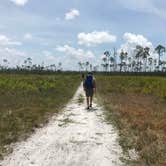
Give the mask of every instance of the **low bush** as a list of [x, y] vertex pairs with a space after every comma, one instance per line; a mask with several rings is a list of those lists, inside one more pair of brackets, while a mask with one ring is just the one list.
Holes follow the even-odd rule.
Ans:
[[99, 93], [98, 97], [106, 109], [106, 120], [114, 122], [119, 130], [120, 139], [119, 140], [120, 144], [123, 148], [125, 153], [129, 151], [129, 150], [134, 149], [138, 152], [140, 157], [134, 165], [162, 166], [166, 165], [166, 142], [165, 144], [166, 136], [166, 98], [166, 77], [152, 77], [117, 76], [102, 76], [97, 76], [98, 93]]
[[73, 95], [75, 93], [76, 89], [80, 83], [79, 76], [75, 74], [41, 75], [34, 75], [30, 74], [26, 75], [20, 74], [1, 74], [0, 77], [0, 138], [0, 157], [1, 159], [6, 152], [11, 152], [11, 150], [6, 146], [12, 143], [28, 137], [31, 132], [33, 132], [35, 127], [39, 127], [43, 124], [47, 122], [49, 117], [55, 113], [59, 112], [62, 108], [69, 100]]

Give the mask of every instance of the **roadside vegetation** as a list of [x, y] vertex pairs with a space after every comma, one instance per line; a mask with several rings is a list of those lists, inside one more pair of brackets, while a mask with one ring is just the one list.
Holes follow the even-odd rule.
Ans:
[[79, 94], [78, 101], [79, 104], [82, 104], [84, 102], [84, 98], [83, 94]]
[[133, 148], [138, 153], [140, 157], [135, 161], [125, 161], [133, 165], [163, 166], [166, 165], [166, 142], [165, 144], [166, 136], [166, 78], [162, 77], [124, 76], [102, 76], [97, 76], [98, 92], [99, 93], [98, 97], [102, 103], [106, 108], [106, 119], [111, 122], [113, 121], [119, 130], [120, 139], [119, 140], [120, 144], [123, 148], [124, 152], [129, 155]]
[[64, 74], [48, 75], [26, 74], [28, 75], [20, 74], [0, 74], [0, 135], [0, 159], [2, 159], [4, 154], [11, 152], [13, 150], [7, 145], [11, 145], [10, 144], [26, 138], [33, 132], [35, 128], [42, 127], [43, 124], [48, 122], [49, 117], [54, 114], [59, 112], [63, 107], [69, 100], [73, 95], [77, 88], [80, 83], [80, 77], [76, 74]]

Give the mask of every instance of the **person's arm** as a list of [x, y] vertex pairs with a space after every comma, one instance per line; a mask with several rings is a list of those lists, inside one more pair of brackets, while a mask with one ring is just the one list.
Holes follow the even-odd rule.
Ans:
[[85, 83], [85, 79], [83, 82], [83, 86], [84, 92], [86, 90]]
[[95, 93], [96, 91], [96, 81], [94, 77], [93, 82], [93, 87]]

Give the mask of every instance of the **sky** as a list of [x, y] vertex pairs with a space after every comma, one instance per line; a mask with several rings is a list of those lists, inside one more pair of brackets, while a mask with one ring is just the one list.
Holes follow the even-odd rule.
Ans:
[[46, 65], [62, 63], [65, 70], [74, 70], [78, 68], [78, 61], [89, 61], [95, 64], [100, 63], [104, 50], [110, 50], [114, 48], [118, 50], [122, 49], [130, 52], [137, 44], [150, 47], [152, 51], [159, 44], [166, 46], [166, 35], [165, 31], [166, 27], [166, 0], [106, 0], [102, 1], [96, 0], [34, 0], [0, 0], [0, 63], [3, 64], [3, 59], [8, 59], [9, 65], [13, 66], [22, 64], [27, 57], [32, 57], [33, 63], [42, 64], [42, 61]]

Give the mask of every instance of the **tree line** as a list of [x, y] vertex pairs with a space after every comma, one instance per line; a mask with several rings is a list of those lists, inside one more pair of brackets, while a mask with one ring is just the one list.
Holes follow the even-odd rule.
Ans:
[[[132, 55], [131, 55], [127, 52], [123, 50], [122, 50], [119, 52], [116, 51], [116, 49], [114, 49], [111, 51], [105, 51], [103, 55], [101, 64], [97, 65], [93, 65], [89, 62], [80, 62], [78, 63], [80, 72], [81, 71], [89, 71], [87, 70], [94, 71], [114, 72], [166, 72], [166, 60], [161, 60], [165, 58], [161, 58], [162, 56], [164, 57], [166, 52], [166, 47], [165, 47], [162, 45], [158, 45], [153, 52], [151, 51], [149, 47], [145, 47], [138, 45], [137, 44], [133, 51]], [[158, 55], [157, 58], [152, 54], [156, 53]]]
[[[78, 62], [79, 67], [79, 71], [83, 71], [108, 72], [166, 72], [166, 58], [164, 57], [166, 54], [166, 49], [163, 45], [159, 45], [154, 49], [154, 53], [149, 47], [145, 47], [138, 45], [134, 48], [132, 55], [124, 50], [118, 51], [115, 49], [108, 51], [109, 50], [104, 51], [101, 63], [100, 64], [94, 65], [88, 61], [84, 62]], [[23, 63], [23, 64], [12, 67], [7, 59], [3, 59], [3, 63], [1, 64], [0, 65], [0, 71], [13, 71], [11, 70], [20, 71], [48, 71], [52, 72], [61, 71], [63, 70], [62, 64], [60, 61], [58, 64], [44, 65], [43, 61], [42, 64], [33, 64], [32, 59], [33, 58], [26, 58]], [[156, 57], [152, 55], [155, 53], [159, 56]]]
[[0, 65], [0, 70], [3, 71], [8, 71], [12, 70], [19, 71], [53, 71], [53, 72], [57, 71], [61, 71], [63, 70], [62, 65], [62, 63], [60, 62], [56, 65], [57, 64], [46, 65], [45, 66], [43, 61], [42, 64], [33, 64], [32, 59], [33, 58], [29, 58], [29, 57], [25, 59], [22, 65], [17, 65], [14, 67], [10, 67], [10, 64], [8, 60], [7, 59], [3, 59], [3, 64]]

